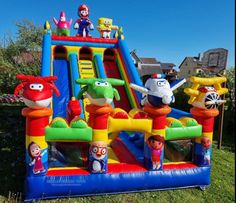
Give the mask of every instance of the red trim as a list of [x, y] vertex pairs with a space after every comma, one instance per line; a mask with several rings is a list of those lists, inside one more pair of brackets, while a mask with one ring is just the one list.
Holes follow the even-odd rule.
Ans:
[[[134, 164], [120, 163], [110, 163], [112, 164], [108, 164], [108, 174], [123, 173], [127, 173], [144, 172], [148, 172], [143, 166]], [[59, 169], [49, 170], [46, 175], [49, 176], [61, 176], [80, 175], [90, 175], [89, 171], [84, 169], [79, 168], [75, 169], [70, 169], [66, 168], [68, 169]], [[197, 168], [197, 166], [195, 164], [191, 163], [182, 163], [178, 164], [169, 164], [163, 165], [163, 170], [179, 170], [184, 169]]]
[[86, 42], [103, 43], [116, 44], [118, 41], [118, 39], [109, 39], [97, 38], [85, 37], [69, 36], [58, 36], [52, 35], [51, 38], [52, 40], [65, 41], [82, 42]]
[[140, 164], [136, 159], [130, 152], [127, 148], [123, 143], [119, 137], [117, 137], [111, 144], [111, 146], [113, 150], [113, 152], [114, 152], [121, 163], [132, 164], [140, 165]]
[[139, 165], [128, 164], [124, 163], [110, 163], [112, 164], [108, 164], [108, 172], [109, 174], [120, 173], [124, 173], [141, 172], [146, 172], [147, 170], [143, 167]]
[[186, 169], [193, 168], [197, 168], [198, 166], [192, 163], [181, 163], [179, 164], [163, 164], [163, 170], [171, 170]]

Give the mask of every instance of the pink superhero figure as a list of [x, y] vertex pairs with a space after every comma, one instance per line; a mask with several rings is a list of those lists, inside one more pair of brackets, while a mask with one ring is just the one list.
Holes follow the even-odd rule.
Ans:
[[159, 135], [153, 135], [148, 138], [148, 146], [150, 147], [151, 151], [151, 160], [153, 165], [153, 169], [159, 169], [161, 165], [160, 163], [161, 159], [162, 150], [164, 145], [164, 137], [163, 137]]
[[81, 17], [75, 22], [74, 27], [74, 29], [78, 29], [77, 37], [78, 36], [87, 37], [91, 37], [91, 35], [89, 33], [89, 29], [92, 30], [94, 29], [94, 27], [92, 23], [89, 19], [88, 16], [89, 18], [89, 9], [87, 5], [83, 4], [79, 6], [78, 11], [78, 15]]
[[45, 170], [42, 163], [42, 156], [47, 152], [45, 151], [41, 153], [41, 148], [36, 143], [32, 142], [31, 142], [28, 147], [28, 151], [29, 155], [30, 156], [32, 160], [29, 164], [30, 166], [34, 165], [33, 172], [35, 174], [37, 174], [45, 172]]
[[72, 19], [69, 20], [71, 21], [66, 21], [66, 16], [64, 11], [63, 10], [60, 14], [60, 18], [58, 21], [54, 16], [53, 20], [55, 24], [57, 27], [57, 35], [62, 36], [62, 35], [67, 36], [71, 35], [70, 34], [70, 26], [72, 23]]

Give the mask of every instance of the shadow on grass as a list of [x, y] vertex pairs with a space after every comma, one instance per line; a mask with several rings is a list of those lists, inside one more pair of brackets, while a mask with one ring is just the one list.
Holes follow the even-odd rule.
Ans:
[[24, 188], [25, 166], [24, 158], [25, 148], [25, 133], [24, 129], [25, 123], [25, 119], [21, 116], [21, 112], [22, 106], [0, 106], [0, 196], [3, 196], [9, 199], [9, 195], [11, 196], [15, 194], [22, 196]]

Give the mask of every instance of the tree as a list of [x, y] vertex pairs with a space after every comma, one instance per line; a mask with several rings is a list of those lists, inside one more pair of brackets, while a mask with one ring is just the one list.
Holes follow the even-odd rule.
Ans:
[[41, 43], [43, 35], [43, 27], [38, 27], [31, 22], [27, 20], [22, 20], [24, 21], [16, 23], [17, 29], [17, 36], [15, 40], [10, 36], [7, 40], [7, 44], [5, 48], [0, 48], [0, 72], [1, 70], [0, 79], [0, 94], [7, 93], [13, 93], [13, 91], [18, 82], [15, 78], [16, 74], [26, 74], [37, 75], [39, 74], [41, 57]]

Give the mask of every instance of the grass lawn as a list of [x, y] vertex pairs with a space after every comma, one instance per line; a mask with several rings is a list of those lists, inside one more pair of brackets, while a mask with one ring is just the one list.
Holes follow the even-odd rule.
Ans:
[[[197, 188], [163, 191], [145, 192], [114, 195], [106, 195], [89, 197], [73, 198], [48, 200], [40, 201], [43, 202], [76, 202], [80, 203], [103, 202], [107, 203], [112, 202], [159, 202], [163, 203], [168, 202], [182, 202], [180, 203], [189, 202], [235, 202], [235, 155], [234, 148], [225, 146], [220, 151], [216, 147], [216, 143], [213, 144], [212, 172], [211, 177], [211, 185], [204, 192]], [[24, 176], [25, 172], [24, 153], [25, 148], [24, 141], [24, 131], [23, 127], [25, 124], [24, 120], [20, 115], [20, 107], [5, 107], [0, 106], [0, 183], [0, 202], [11, 202], [22, 199]]]

